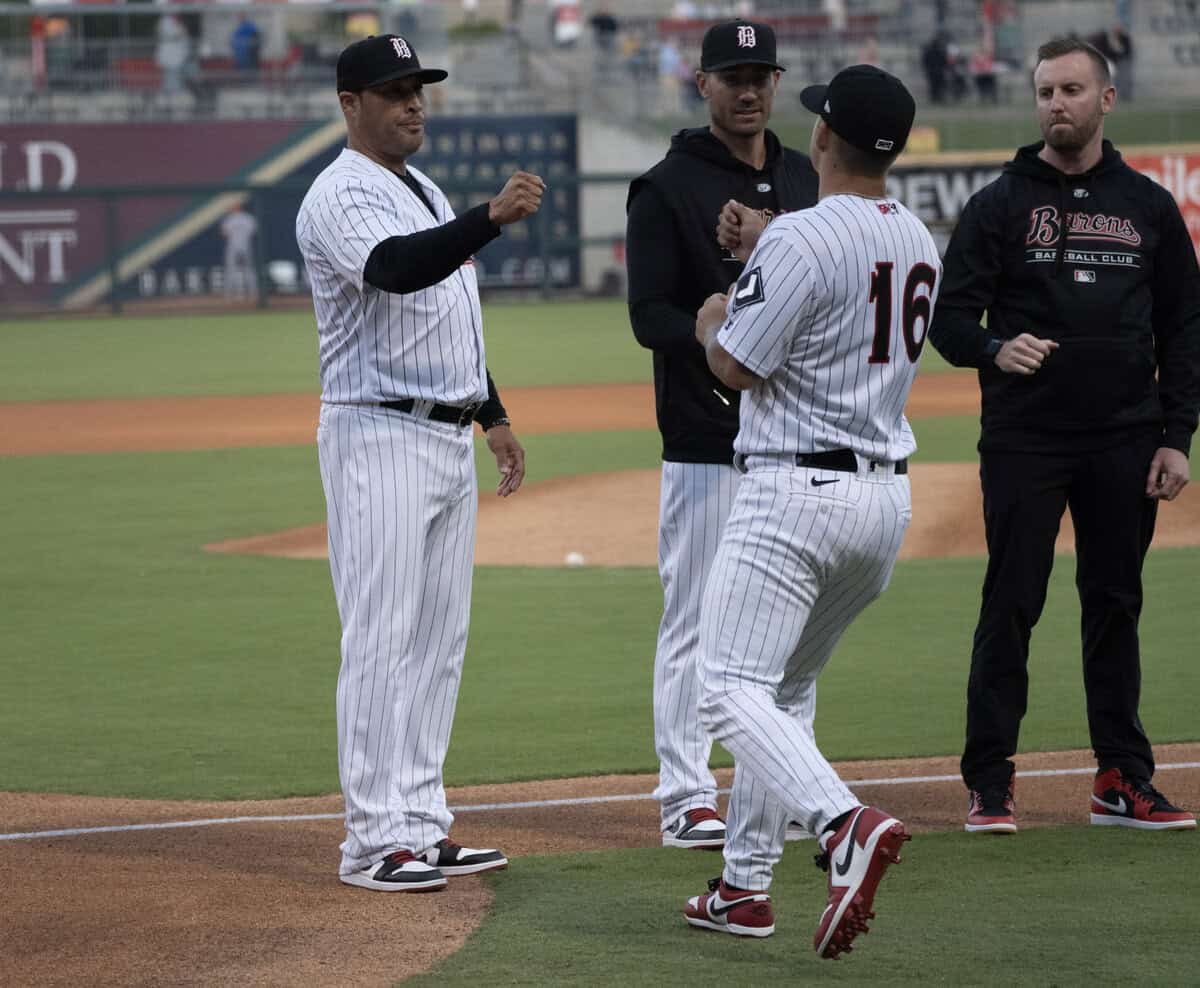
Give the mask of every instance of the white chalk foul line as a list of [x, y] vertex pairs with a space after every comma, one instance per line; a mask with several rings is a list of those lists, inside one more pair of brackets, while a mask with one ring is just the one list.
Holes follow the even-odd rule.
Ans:
[[[246, 816], [38, 831], [19, 833], [0, 833], [0, 841], [9, 841], [60, 838], [102, 834], [206, 827], [249, 823], [254, 824], [317, 821], [343, 819], [343, 813]], [[519, 810], [653, 800], [651, 793], [633, 793], [609, 795], [511, 802], [469, 804], [450, 808], [456, 814], [470, 812]], [[847, 787], [889, 786], [962, 781], [958, 774], [911, 776], [871, 779], [845, 780]], [[1022, 778], [1095, 774], [1095, 767], [1058, 769], [1024, 770], [1019, 773]], [[1200, 768], [1200, 762], [1183, 762], [1158, 765], [1156, 771]], [[721, 788], [720, 793], [727, 794], [730, 790]]]

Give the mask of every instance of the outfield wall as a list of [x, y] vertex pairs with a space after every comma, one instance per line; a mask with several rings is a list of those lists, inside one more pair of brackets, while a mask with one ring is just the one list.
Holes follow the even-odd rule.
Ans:
[[[6, 127], [0, 145], [0, 314], [223, 299], [226, 289], [220, 221], [236, 203], [258, 217], [257, 260], [260, 305], [305, 298], [307, 290], [293, 231], [297, 207], [312, 179], [338, 154], [344, 142], [344, 124], [340, 120], [122, 124], [24, 125]], [[524, 168], [546, 176], [550, 191], [536, 220], [514, 226], [480, 252], [477, 263], [484, 291], [623, 292], [624, 192], [631, 177], [655, 161], [665, 141], [625, 139], [620, 133], [563, 116], [456, 117], [431, 120], [425, 148], [413, 161], [443, 187], [457, 211], [493, 195], [513, 169]], [[943, 247], [968, 197], [996, 177], [1011, 151], [908, 156], [892, 171], [888, 190], [926, 222]], [[1125, 149], [1128, 162], [1168, 188], [1179, 202], [1200, 252], [1200, 144]]]

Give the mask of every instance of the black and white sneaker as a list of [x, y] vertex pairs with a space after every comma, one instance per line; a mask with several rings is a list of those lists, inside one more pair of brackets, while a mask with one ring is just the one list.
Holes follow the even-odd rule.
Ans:
[[447, 883], [444, 873], [406, 850], [399, 850], [388, 855], [380, 862], [354, 873], [339, 875], [340, 880], [344, 883], [377, 891], [394, 892], [423, 892], [436, 891], [446, 887]]
[[713, 850], [723, 848], [726, 836], [726, 828], [725, 823], [713, 808], [701, 807], [686, 811], [669, 827], [662, 832], [662, 846], [695, 849], [706, 849]]
[[503, 852], [493, 849], [476, 849], [459, 846], [448, 838], [445, 838], [424, 852], [420, 859], [444, 875], [454, 877], [507, 868], [508, 862]]

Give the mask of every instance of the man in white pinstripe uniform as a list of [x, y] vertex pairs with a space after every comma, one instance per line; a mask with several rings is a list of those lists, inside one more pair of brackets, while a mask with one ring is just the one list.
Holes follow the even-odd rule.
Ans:
[[717, 241], [716, 224], [723, 205], [732, 197], [770, 216], [816, 203], [817, 177], [807, 156], [783, 146], [767, 125], [783, 67], [778, 63], [775, 36], [769, 25], [735, 20], [711, 26], [704, 35], [697, 85], [709, 108], [710, 124], [676, 133], [666, 158], [630, 184], [626, 241], [630, 322], [638, 342], [653, 351], [657, 420], [663, 443], [659, 535], [659, 567], [663, 591], [663, 609], [656, 649], [653, 685], [655, 748], [661, 764], [655, 798], [659, 800], [663, 845], [684, 848], [721, 848], [727, 830], [717, 811], [717, 784], [708, 764], [713, 743], [698, 718], [697, 662], [700, 600], [739, 478], [731, 463], [738, 422], [738, 395], [712, 376], [694, 336], [694, 315], [707, 296], [726, 287], [741, 274], [742, 261]]
[[886, 588], [912, 511], [906, 461], [916, 446], [903, 412], [934, 305], [941, 264], [926, 227], [885, 192], [886, 171], [907, 140], [916, 106], [901, 81], [877, 68], [856, 65], [801, 93], [804, 105], [818, 114], [809, 151], [821, 181], [817, 206], [778, 217], [756, 238], [754, 213], [735, 203], [723, 212], [722, 239], [757, 243], [729, 296], [712, 296], [699, 313], [696, 331], [716, 376], [743, 392], [735, 461], [744, 472], [706, 588], [701, 619], [701, 715], [709, 729], [735, 756], [735, 778], [729, 806], [724, 874], [685, 906], [688, 924], [742, 935], [767, 936], [775, 929], [769, 889], [789, 818], [803, 822], [819, 839], [828, 876], [828, 899], [813, 944], [820, 956], [837, 958], [866, 927], [877, 885], [908, 836], [902, 823], [877, 809], [860, 805], [816, 746], [813, 731], [816, 679], [851, 620]]
[[505, 226], [536, 212], [545, 186], [538, 177], [518, 171], [495, 198], [455, 218], [441, 190], [405, 160], [421, 146], [424, 134], [422, 85], [447, 78], [443, 70], [423, 69], [406, 39], [388, 34], [352, 44], [339, 57], [337, 87], [348, 132], [348, 148], [317, 177], [302, 204], [295, 228], [312, 287], [318, 327], [322, 400], [317, 445], [328, 511], [330, 564], [342, 628], [342, 661], [337, 690], [339, 770], [346, 807], [340, 881], [378, 891], [429, 891], [444, 888], [449, 877], [506, 867], [506, 858], [499, 850], [464, 848], [448, 839], [452, 816], [447, 809], [442, 777], [467, 639], [477, 503], [472, 421], [480, 420], [502, 475], [498, 493], [507, 497], [522, 483], [524, 458], [485, 366], [481, 311], [472, 256]]

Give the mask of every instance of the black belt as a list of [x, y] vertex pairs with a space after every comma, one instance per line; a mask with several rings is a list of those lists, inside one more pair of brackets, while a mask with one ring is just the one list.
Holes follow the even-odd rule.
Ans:
[[[425, 416], [430, 420], [454, 424], [464, 427], [471, 425], [483, 403], [478, 401], [464, 406], [457, 406], [435, 403], [430, 406]], [[408, 413], [412, 413], [417, 401], [413, 399], [402, 399], [391, 401], [384, 401], [379, 403], [381, 407]]]
[[[815, 467], [828, 470], [854, 473], [858, 471], [858, 459], [855, 453], [847, 448], [813, 453], [795, 453], [795, 461], [798, 466]], [[894, 473], [899, 476], [907, 473], [907, 459], [902, 459], [894, 463]], [[870, 471], [885, 465], [882, 461], [868, 461]]]

